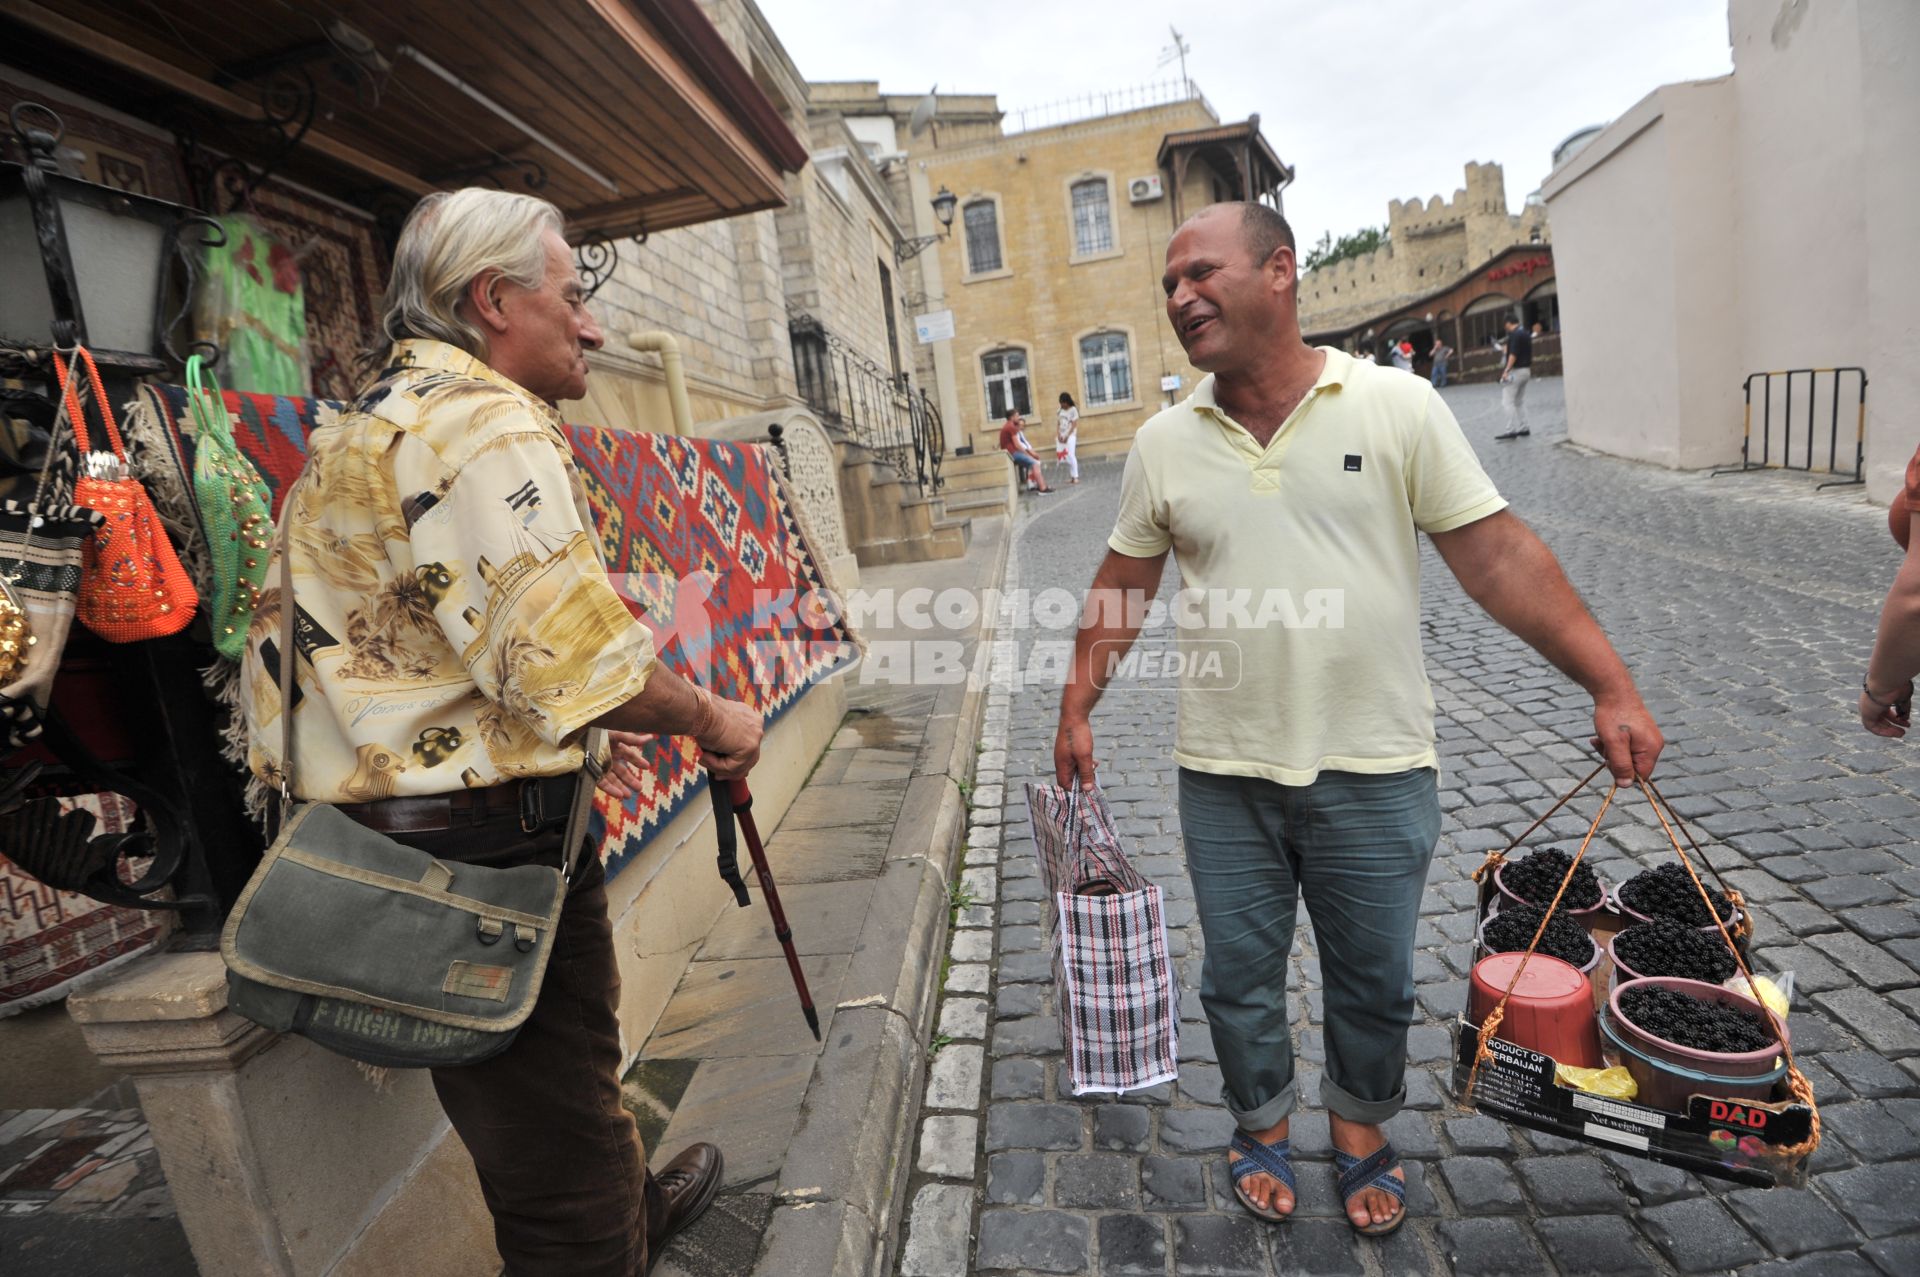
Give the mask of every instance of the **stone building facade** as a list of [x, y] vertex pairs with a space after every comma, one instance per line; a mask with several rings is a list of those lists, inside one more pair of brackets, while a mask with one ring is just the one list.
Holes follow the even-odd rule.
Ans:
[[[952, 555], [965, 551], [964, 519], [949, 519], [916, 473], [913, 428], [931, 420], [908, 411], [918, 399], [905, 285], [896, 250], [906, 233], [899, 212], [905, 205], [883, 156], [849, 128], [831, 94], [815, 95], [752, 0], [706, 0], [703, 10], [809, 154], [810, 163], [784, 179], [786, 202], [782, 207], [613, 243], [592, 302], [609, 342], [594, 355], [586, 399], [562, 407], [570, 420], [644, 432], [675, 429], [662, 355], [629, 342], [635, 334], [665, 334], [679, 350], [692, 431], [704, 436], [763, 440], [776, 425], [790, 436], [833, 440], [843, 472], [812, 488], [826, 492], [838, 479], [839, 506], [810, 512], [817, 534], [865, 563]], [[841, 566], [841, 584], [850, 584], [851, 558]]]
[[902, 219], [915, 235], [939, 235], [926, 210], [934, 192], [949, 189], [959, 200], [951, 229], [908, 264], [915, 315], [951, 315], [953, 336], [915, 344], [922, 381], [938, 389], [950, 440], [991, 454], [1005, 409], [1015, 405], [1036, 425], [1029, 432], [1046, 453], [1060, 393], [1072, 395], [1081, 413], [1081, 456], [1123, 453], [1145, 419], [1190, 389], [1198, 376], [1166, 324], [1161, 286], [1165, 246], [1181, 217], [1219, 199], [1260, 198], [1276, 204], [1291, 175], [1259, 132], [1258, 119], [1224, 126], [1199, 92], [1178, 86], [1160, 102], [1009, 134], [993, 97], [974, 95], [940, 96], [930, 123], [916, 135], [909, 126], [920, 97], [886, 94], [868, 82], [813, 86], [815, 103], [831, 102], [892, 176]]
[[793, 313], [811, 315], [866, 360], [882, 367], [911, 367], [899, 335], [910, 334], [892, 247], [902, 233], [884, 173], [831, 109], [814, 103], [808, 86], [753, 0], [709, 0], [701, 7], [811, 154], [812, 163], [786, 178], [785, 207], [616, 242], [617, 261], [592, 302], [610, 341], [591, 361], [596, 373], [584, 404], [565, 408], [570, 419], [635, 430], [668, 430], [671, 417], [660, 359], [628, 348], [629, 333], [660, 330], [679, 342], [695, 427], [802, 405], [788, 327]]

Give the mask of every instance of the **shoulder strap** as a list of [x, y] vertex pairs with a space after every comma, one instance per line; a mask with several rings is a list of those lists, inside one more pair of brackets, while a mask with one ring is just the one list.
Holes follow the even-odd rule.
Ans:
[[587, 825], [592, 809], [598, 779], [605, 769], [601, 759], [606, 743], [606, 732], [589, 728], [583, 739], [584, 753], [582, 767], [576, 778], [572, 804], [564, 834], [562, 871], [564, 880], [571, 882], [572, 875], [582, 854]]
[[293, 765], [293, 646], [295, 630], [295, 606], [290, 565], [290, 528], [296, 489], [289, 492], [282, 514], [279, 538], [279, 580], [281, 596], [281, 614], [278, 676], [280, 695], [281, 734], [280, 820], [284, 821], [287, 807], [292, 803]]

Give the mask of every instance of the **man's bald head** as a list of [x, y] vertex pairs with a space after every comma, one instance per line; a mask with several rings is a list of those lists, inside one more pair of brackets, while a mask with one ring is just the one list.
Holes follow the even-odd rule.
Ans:
[[1253, 201], [1226, 201], [1206, 206], [1187, 220], [1188, 225], [1206, 218], [1237, 215], [1242, 238], [1254, 262], [1261, 265], [1282, 247], [1292, 250], [1295, 246], [1294, 234], [1284, 216], [1269, 206]]

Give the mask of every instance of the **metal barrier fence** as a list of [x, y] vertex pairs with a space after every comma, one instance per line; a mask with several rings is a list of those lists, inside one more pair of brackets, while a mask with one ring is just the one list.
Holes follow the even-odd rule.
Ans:
[[[1838, 449], [1841, 404], [1848, 375], [1858, 377], [1850, 476], [1821, 483], [1818, 488], [1864, 483], [1864, 429], [1867, 376], [1859, 365], [1767, 371], [1749, 374], [1742, 385], [1745, 402], [1741, 465], [1714, 471], [1714, 476], [1763, 469], [1784, 469], [1841, 474]], [[1795, 436], [1796, 377], [1806, 377], [1803, 441], [1797, 450]], [[1757, 380], [1761, 389], [1761, 430], [1758, 455], [1754, 454], [1754, 388]], [[1824, 466], [1816, 465], [1821, 406], [1825, 406], [1827, 453]], [[1781, 405], [1777, 457], [1774, 437], [1776, 397]], [[1823, 375], [1827, 378], [1824, 401], [1820, 394]], [[1783, 379], [1777, 397], [1774, 379]]]
[[943, 487], [944, 430], [937, 408], [905, 373], [895, 375], [858, 352], [809, 314], [792, 312], [789, 327], [798, 391], [822, 422], [844, 429], [853, 439], [873, 451], [927, 496]]

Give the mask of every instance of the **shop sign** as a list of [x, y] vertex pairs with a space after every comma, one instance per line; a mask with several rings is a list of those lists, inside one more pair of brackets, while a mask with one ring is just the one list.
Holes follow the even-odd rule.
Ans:
[[914, 321], [917, 340], [919, 344], [928, 344], [936, 341], [952, 339], [955, 335], [955, 315], [950, 309], [946, 309], [916, 316]]
[[1489, 282], [1496, 281], [1516, 275], [1529, 275], [1537, 270], [1552, 269], [1552, 261], [1549, 256], [1539, 255], [1490, 269], [1486, 277]]

